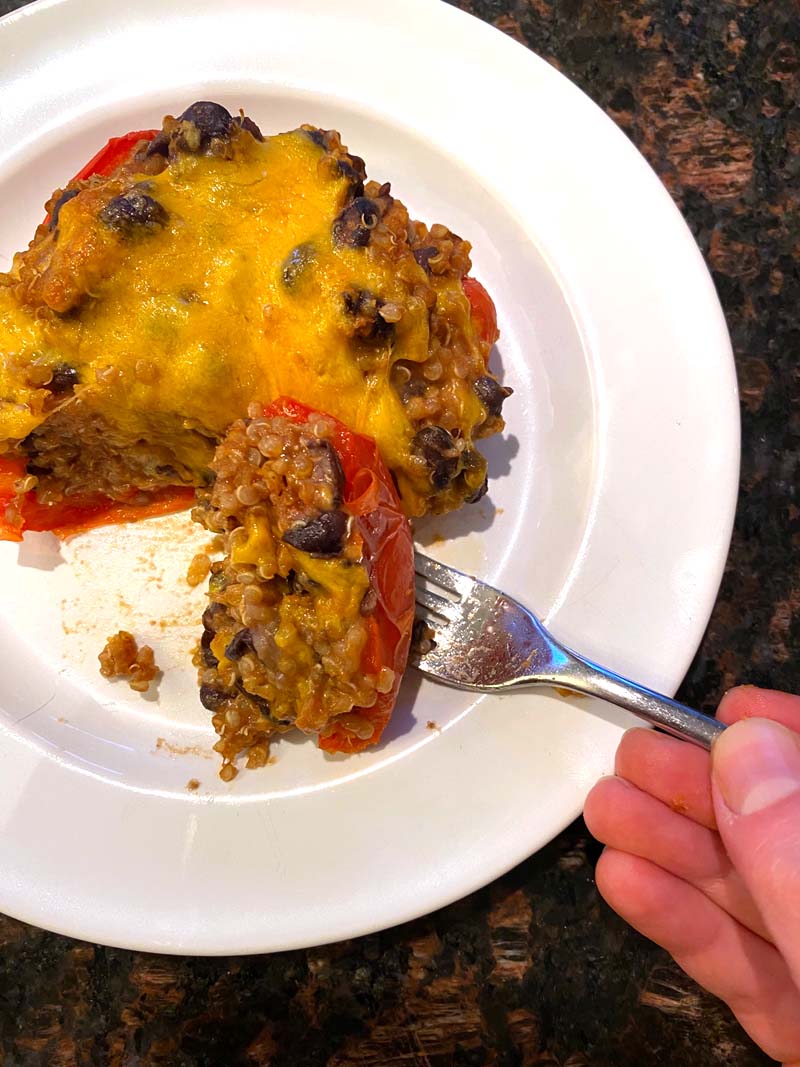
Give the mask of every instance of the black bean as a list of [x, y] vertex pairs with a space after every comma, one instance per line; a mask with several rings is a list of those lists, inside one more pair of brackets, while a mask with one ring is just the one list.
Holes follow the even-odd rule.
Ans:
[[99, 213], [100, 220], [111, 229], [128, 238], [138, 232], [152, 232], [166, 225], [169, 215], [160, 203], [143, 192], [140, 188], [134, 187], [129, 191], [111, 199]]
[[427, 384], [423, 378], [417, 375], [417, 369], [415, 365], [399, 360], [393, 364], [391, 374], [391, 382], [404, 404], [409, 398], [417, 396], [424, 396], [427, 390]]
[[322, 513], [316, 518], [304, 524], [291, 528], [284, 533], [282, 540], [291, 546], [315, 556], [336, 556], [342, 551], [348, 523], [347, 515], [339, 509]]
[[307, 127], [302, 130], [312, 141], [320, 147], [327, 150], [327, 137], [330, 131], [322, 130], [321, 128], [311, 127]]
[[412, 442], [412, 451], [423, 458], [429, 467], [432, 483], [435, 489], [440, 490], [445, 489], [458, 473], [460, 462], [460, 456], [452, 436], [447, 430], [440, 426], [428, 426], [418, 431]]
[[466, 503], [476, 503], [484, 497], [488, 491], [488, 478], [484, 478], [484, 480], [480, 487], [466, 499]]
[[459, 451], [447, 430], [441, 426], [425, 426], [416, 433], [412, 442], [412, 450], [428, 464], [434, 489], [444, 490], [458, 473], [461, 462]]
[[282, 272], [283, 284], [289, 289], [293, 288], [301, 276], [314, 261], [317, 252], [312, 242], [305, 242], [295, 247], [289, 254], [283, 263]]
[[51, 381], [46, 387], [50, 392], [56, 395], [61, 395], [72, 391], [80, 380], [78, 372], [76, 368], [64, 362], [54, 365]]
[[430, 260], [439, 254], [439, 249], [434, 246], [420, 248], [413, 250], [413, 255], [416, 261], [427, 273], [431, 273]]
[[207, 150], [213, 140], [224, 140], [228, 138], [234, 121], [232, 116], [222, 105], [208, 101], [199, 101], [194, 103], [179, 116], [179, 121], [192, 124], [196, 131], [196, 135], [185, 130], [179, 135], [177, 143], [180, 148], [193, 152]]
[[248, 628], [244, 628], [236, 633], [230, 641], [225, 649], [224, 654], [226, 658], [232, 661], [238, 661], [248, 652], [255, 652], [252, 631]]
[[314, 440], [308, 444], [314, 465], [311, 477], [312, 481], [329, 485], [331, 489], [331, 506], [336, 509], [340, 508], [345, 480], [340, 458], [338, 453], [332, 445], [326, 440]]
[[235, 121], [240, 125], [242, 129], [250, 133], [257, 141], [262, 142], [264, 141], [264, 137], [259, 127], [251, 118], [245, 116]]
[[338, 167], [343, 176], [348, 179], [351, 185], [351, 195], [357, 197], [362, 197], [364, 190], [364, 183], [366, 179], [366, 169], [364, 160], [360, 157], [349, 154], [338, 159]]
[[465, 499], [470, 503], [476, 502], [482, 498], [488, 490], [488, 482], [486, 478], [487, 464], [485, 459], [479, 451], [473, 448], [465, 448], [460, 455], [461, 466], [460, 475], [465, 487], [479, 486]]
[[232, 699], [233, 694], [222, 689], [206, 684], [202, 684], [199, 693], [201, 705], [210, 711], [217, 711], [227, 702]]
[[379, 343], [383, 343], [394, 333], [395, 325], [386, 321], [379, 312], [386, 302], [369, 290], [351, 288], [342, 293], [345, 312], [355, 320], [355, 334], [363, 339]]
[[372, 231], [380, 220], [380, 213], [377, 203], [368, 197], [360, 196], [354, 199], [340, 214], [334, 222], [333, 227], [334, 240], [338, 243], [350, 247], [365, 247], [369, 242]]
[[[340, 171], [351, 183], [351, 195], [359, 197], [363, 195], [366, 172], [365, 161], [361, 158], [348, 152], [337, 158], [337, 165]], [[325, 151], [329, 153], [335, 139], [331, 137], [331, 131], [310, 127], [306, 127], [301, 130], [317, 145]]]
[[497, 417], [501, 415], [503, 402], [512, 392], [511, 388], [504, 387], [494, 378], [490, 376], [482, 376], [475, 381], [473, 387], [481, 402], [486, 409], [488, 416]]
[[75, 189], [65, 190], [58, 198], [52, 208], [49, 226], [50, 231], [55, 230], [58, 224], [59, 215], [62, 207], [73, 198], [77, 196], [80, 190]]
[[144, 157], [161, 156], [165, 157], [169, 156], [170, 138], [162, 129], [151, 141], [149, 141], [144, 149]]
[[213, 668], [217, 666], [219, 661], [211, 649], [211, 643], [216, 635], [213, 630], [205, 628], [200, 641], [201, 656], [203, 663], [206, 667]]

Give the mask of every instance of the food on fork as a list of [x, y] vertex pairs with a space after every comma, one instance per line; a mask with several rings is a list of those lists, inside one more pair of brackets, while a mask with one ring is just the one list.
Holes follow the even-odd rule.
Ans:
[[[241, 749], [253, 765], [265, 760], [267, 735], [290, 722], [317, 734], [321, 747], [350, 752], [378, 740], [402, 673], [412, 618], [403, 618], [386, 661], [377, 650], [367, 667], [370, 623], [380, 619], [382, 549], [365, 536], [365, 516], [348, 506], [346, 477], [341, 508], [305, 500], [303, 479], [277, 490], [269, 479], [288, 456], [302, 465], [337, 452], [346, 475], [348, 440], [374, 452], [369, 468], [390, 502], [399, 573], [411, 574], [408, 517], [453, 510], [486, 491], [486, 464], [475, 442], [502, 429], [503, 389], [486, 366], [497, 331], [493, 301], [469, 272], [469, 244], [442, 226], [414, 222], [387, 183], [367, 182], [364, 161], [348, 152], [337, 133], [310, 126], [265, 138], [252, 120], [202, 100], [156, 129], [115, 138], [70, 182], [48, 200], [46, 219], [0, 281], [0, 537], [18, 541], [26, 530], [51, 530], [62, 536], [106, 522], [124, 522], [186, 508], [197, 499], [194, 516], [226, 539], [225, 558], [213, 567], [202, 671], [214, 673], [203, 703], [212, 703], [226, 769]], [[310, 673], [297, 672], [285, 689], [265, 634], [238, 657], [223, 654], [261, 600], [275, 610], [264, 627], [305, 606], [297, 649]], [[331, 537], [341, 533], [341, 558], [307, 548], [283, 522], [309, 504]], [[363, 586], [360, 614], [341, 613], [332, 632], [325, 613], [336, 598], [320, 576], [348, 571], [335, 596], [352, 597]], [[257, 516], [269, 558], [241, 559], [241, 540]], [[263, 430], [281, 449], [273, 455], [250, 448], [230, 472], [232, 457], [244, 438]], [[219, 487], [250, 489], [262, 478], [261, 498], [230, 500]], [[268, 406], [279, 397], [293, 397], [303, 412], [302, 431], [283, 400], [280, 414]], [[363, 649], [357, 671], [339, 650], [347, 640]], [[351, 716], [345, 734], [330, 724], [336, 715]], [[362, 611], [374, 593], [378, 607]]]

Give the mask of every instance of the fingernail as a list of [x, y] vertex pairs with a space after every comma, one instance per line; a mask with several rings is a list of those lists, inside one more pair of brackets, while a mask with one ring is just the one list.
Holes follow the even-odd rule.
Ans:
[[737, 815], [749, 815], [759, 812], [800, 791], [800, 738], [782, 725], [766, 719], [751, 718], [734, 723], [719, 736], [712, 749], [712, 777], [727, 807]]

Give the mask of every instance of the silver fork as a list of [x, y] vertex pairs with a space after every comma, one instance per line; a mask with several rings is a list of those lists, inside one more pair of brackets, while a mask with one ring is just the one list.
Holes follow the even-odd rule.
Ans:
[[433, 631], [432, 640], [425, 637], [414, 641], [410, 662], [428, 677], [457, 688], [485, 692], [507, 691], [530, 685], [544, 685], [601, 698], [623, 708], [667, 732], [707, 748], [724, 728], [722, 723], [595, 664], [558, 643], [533, 614], [515, 600], [483, 582], [417, 553], [415, 557], [417, 603], [424, 621]]

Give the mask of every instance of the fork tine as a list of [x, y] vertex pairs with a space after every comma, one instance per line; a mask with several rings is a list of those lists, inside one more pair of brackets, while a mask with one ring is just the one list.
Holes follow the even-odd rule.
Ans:
[[473, 583], [472, 579], [458, 571], [417, 552], [415, 556], [415, 570], [418, 575], [458, 596], [464, 595]]
[[416, 603], [447, 621], [453, 621], [459, 616], [459, 606], [451, 600], [441, 597], [418, 585], [415, 592]]

